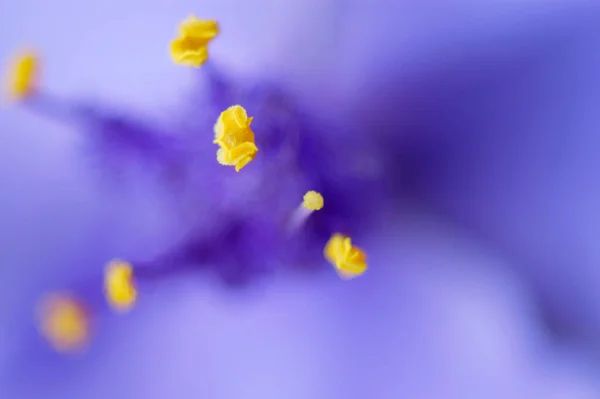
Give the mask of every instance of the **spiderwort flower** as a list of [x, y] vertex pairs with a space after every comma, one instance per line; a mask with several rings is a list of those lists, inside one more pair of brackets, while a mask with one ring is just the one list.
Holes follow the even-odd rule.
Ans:
[[17, 100], [24, 100], [33, 94], [36, 89], [39, 71], [39, 59], [37, 53], [31, 50], [23, 50], [14, 56], [14, 58], [10, 64], [7, 74], [6, 81], [6, 87], [7, 95], [10, 99]]
[[[32, 109], [63, 118], [74, 119], [78, 127], [90, 132], [89, 137], [102, 144], [100, 152], [118, 153], [117, 164], [122, 165], [132, 155], [167, 168], [180, 184], [176, 187], [160, 185], [163, 190], [170, 190], [169, 200], [174, 209], [187, 215], [181, 222], [182, 237], [158, 256], [145, 261], [111, 261], [105, 269], [103, 286], [106, 303], [116, 312], [130, 311], [138, 300], [138, 289], [144, 282], [185, 270], [214, 270], [226, 283], [239, 284], [283, 265], [306, 267], [324, 264], [323, 253], [343, 279], [360, 275], [367, 269], [366, 256], [362, 250], [351, 246], [349, 236], [355, 236], [363, 231], [362, 223], [371, 208], [354, 204], [356, 196], [376, 192], [379, 181], [365, 179], [348, 171], [347, 162], [364, 148], [349, 141], [328, 140], [323, 131], [336, 131], [298, 109], [292, 97], [272, 82], [237, 82], [212, 64], [207, 64], [200, 70], [202, 86], [200, 104], [196, 103], [188, 127], [161, 134], [148, 123], [136, 123], [130, 117], [115, 116], [96, 107], [73, 105], [43, 93], [35, 93]], [[202, 21], [191, 17], [182, 23], [179, 37], [171, 44], [172, 56], [177, 63], [198, 67], [206, 61], [208, 44], [219, 31], [215, 21]], [[239, 175], [220, 165], [233, 166]], [[218, 146], [216, 163], [213, 144]], [[336, 234], [327, 242], [336, 230], [346, 235]], [[193, 203], [191, 212], [185, 203]], [[45, 334], [51, 339], [58, 334]], [[255, 158], [260, 147], [261, 157]], [[78, 331], [86, 331], [83, 324]], [[324, 197], [329, 203], [324, 208]]]
[[[489, 267], [483, 268], [481, 256], [475, 254], [473, 259], [465, 259], [462, 254], [462, 250], [456, 251], [455, 230], [449, 232], [447, 241], [442, 248], [434, 246], [441, 240], [421, 237], [405, 245], [400, 246], [401, 259], [408, 265], [417, 265], [414, 269], [420, 269], [416, 276], [408, 275], [402, 271], [394, 275], [386, 274], [378, 278], [376, 273], [361, 282], [367, 282], [370, 295], [365, 295], [364, 286], [360, 284], [345, 291], [342, 299], [338, 302], [323, 304], [324, 297], [333, 297], [337, 295], [325, 295], [323, 287], [312, 283], [308, 289], [296, 290], [303, 292], [314, 290], [297, 299], [286, 300], [292, 295], [285, 293], [275, 301], [280, 307], [272, 308], [270, 303], [266, 314], [261, 313], [260, 317], [245, 325], [256, 330], [233, 337], [243, 338], [247, 335], [254, 338], [231, 345], [231, 325], [225, 326], [222, 336], [218, 333], [223, 342], [215, 341], [217, 351], [208, 353], [222, 359], [237, 356], [240, 348], [253, 348], [255, 352], [250, 352], [245, 356], [252, 365], [256, 365], [261, 374], [269, 376], [257, 383], [252, 372], [246, 374], [246, 381], [241, 369], [248, 370], [243, 365], [230, 373], [230, 362], [215, 362], [203, 357], [200, 362], [206, 361], [208, 365], [208, 373], [199, 372], [197, 367], [188, 367], [186, 363], [180, 368], [193, 370], [192, 375], [208, 374], [208, 384], [213, 385], [213, 379], [217, 378], [215, 393], [203, 394], [208, 397], [260, 396], [264, 397], [281, 396], [300, 397], [341, 396], [361, 396], [359, 392], [368, 392], [377, 397], [401, 396], [400, 390], [407, 396], [428, 397], [443, 396], [450, 397], [475, 397], [485, 395], [485, 385], [493, 387], [493, 392], [488, 392], [490, 398], [511, 396], [516, 397], [542, 397], [562, 394], [572, 399], [595, 396], [598, 391], [581, 390], [577, 385], [580, 379], [570, 374], [566, 379], [563, 373], [551, 375], [552, 383], [542, 382], [537, 377], [540, 373], [536, 368], [538, 362], [532, 363], [529, 354], [541, 360], [544, 364], [562, 361], [571, 369], [573, 357], [579, 357], [577, 353], [569, 354], [564, 345], [560, 345], [559, 350], [564, 355], [554, 361], [554, 353], [539, 355], [548, 343], [536, 333], [528, 333], [524, 315], [517, 311], [508, 319], [504, 305], [514, 306], [512, 296], [495, 293], [491, 281], [501, 286], [505, 281], [495, 275], [482, 281], [464, 278], [471, 273], [452, 273], [452, 263], [459, 268], [470, 261], [479, 272], [483, 269], [494, 269], [500, 262], [490, 262]], [[290, 354], [284, 351], [293, 364], [299, 360], [299, 364], [293, 366], [294, 378], [290, 378], [289, 370], [274, 376], [269, 373], [269, 369], [276, 368], [285, 357], [280, 355], [266, 356], [268, 361], [251, 357], [261, 357], [262, 351], [272, 349], [274, 338], [281, 338], [281, 345], [302, 348]], [[120, 381], [135, 381], [129, 384], [145, 389], [133, 391], [140, 396], [151, 396], [156, 390], [155, 384], [139, 384], [140, 378], [119, 378], [131, 375], [132, 369], [123, 370], [115, 367], [110, 361], [110, 367], [105, 380], [117, 383], [117, 388], [124, 384]], [[337, 190], [337, 186], [325, 185], [312, 185], [316, 181], [309, 178], [303, 189], [314, 188], [324, 193], [328, 201], [328, 207], [310, 217], [305, 228], [316, 223], [320, 223], [332, 208], [330, 204], [339, 205], [339, 198], [334, 198], [328, 192], [346, 193]], [[195, 387], [188, 382], [189, 374], [182, 378], [179, 373], [169, 373], [158, 379], [169, 381], [162, 389], [176, 396], [186, 396]], [[371, 32], [380, 25], [365, 13], [357, 13], [355, 8], [354, 12], [360, 18], [366, 18], [375, 23], [362, 23], [366, 30], [351, 29], [356, 37], [360, 36], [377, 52], [383, 48], [386, 54], [395, 53], [410, 57], [406, 52], [390, 51], [390, 47], [376, 45]], [[187, 336], [191, 347], [198, 347], [200, 336], [194, 328], [203, 329], [206, 324], [206, 319], [202, 320], [203, 327], [198, 327], [186, 314], [176, 315], [173, 321], [184, 326], [183, 330], [192, 331]], [[197, 353], [189, 353], [184, 341], [182, 344], [167, 347], [172, 350], [182, 347], [185, 355], [178, 358], [176, 354], [168, 353], [171, 362], [190, 362], [195, 366], [198, 358]], [[229, 105], [239, 103], [247, 107], [250, 114], [257, 117], [255, 125], [266, 120], [269, 125], [272, 121], [260, 117], [250, 102], [236, 101], [228, 103], [223, 107], [217, 107], [220, 111]], [[370, 360], [373, 366], [365, 369], [360, 378], [349, 381], [347, 377], [356, 367]], [[237, 177], [244, 179], [258, 168], [265, 152], [261, 144], [261, 157], [257, 157], [253, 164]], [[391, 240], [385, 246], [391, 249], [398, 249], [398, 241], [405, 241], [398, 233], [386, 234]], [[438, 95], [436, 99], [454, 106], [463, 104], [459, 97], [448, 102], [448, 96]], [[320, 363], [324, 368], [335, 369], [324, 381], [321, 377], [324, 370], [315, 370], [315, 365]], [[325, 331], [328, 333], [325, 338], [310, 341], [310, 333]], [[61, 378], [68, 381], [75, 379], [78, 383], [69, 385], [86, 386], [85, 379], [76, 374], [75, 378]], [[523, 51], [520, 40], [513, 48], [529, 57], [534, 51]], [[147, 343], [136, 345], [147, 354], [153, 351]], [[526, 348], [521, 345], [526, 336], [536, 342]], [[479, 384], [465, 382], [464, 375], [473, 375]], [[234, 394], [230, 391], [223, 393], [223, 388], [236, 385], [240, 387]], [[361, 49], [351, 45], [352, 51], [360, 57], [366, 58]], [[413, 383], [415, 372], [415, 364], [420, 367], [418, 373], [424, 377]], [[456, 130], [464, 131], [465, 120], [469, 119], [461, 115], [461, 120]], [[450, 326], [442, 331], [436, 331], [435, 326], [441, 322]], [[113, 389], [118, 397], [137, 396], [122, 392], [118, 389]], [[437, 57], [432, 64], [443, 64], [453, 70], [454, 64], [448, 65]], [[88, 397], [81, 394], [84, 389], [75, 389], [75, 394], [62, 396]], [[522, 305], [530, 321], [532, 312], [528, 304]], [[432, 273], [422, 265], [435, 265], [439, 271]], [[387, 121], [380, 109], [377, 117], [392, 126], [398, 126]], [[423, 94], [423, 81], [416, 85], [417, 94]], [[37, 385], [29, 372], [25, 379], [31, 385]], [[39, 390], [37, 395], [4, 395], [8, 397], [39, 397]], [[473, 86], [481, 87], [478, 81], [460, 92], [469, 92]], [[447, 127], [447, 120], [440, 122], [438, 117], [429, 119]], [[316, 302], [308, 309], [304, 303], [312, 298]], [[473, 68], [469, 60], [467, 64], [469, 72], [486, 68]], [[389, 267], [383, 268], [378, 267], [379, 271], [385, 269], [398, 272], [400, 268]], [[258, 141], [262, 134], [262, 130], [254, 126]], [[295, 332], [308, 325], [308, 332], [298, 334]], [[412, 25], [419, 26], [423, 23], [418, 16]], [[506, 68], [507, 64], [502, 64], [503, 70], [515, 69], [519, 72], [524, 68]], [[209, 160], [214, 164], [214, 152], [211, 147]], [[580, 313], [576, 307], [566, 307], [572, 313]], [[488, 44], [483, 58], [488, 59], [490, 48]], [[491, 316], [498, 323], [489, 323], [485, 316]], [[282, 324], [282, 316], [294, 314], [294, 319], [286, 318]], [[480, 22], [483, 16], [475, 11], [475, 19]], [[427, 26], [438, 26], [440, 21], [436, 19]], [[95, 388], [91, 388], [98, 398], [103, 395]], [[196, 310], [197, 302], [193, 300], [190, 306], [192, 310]], [[382, 259], [394, 259], [388, 251]], [[499, 361], [489, 361], [491, 357], [500, 355]], [[218, 113], [209, 112], [211, 122]], [[428, 253], [433, 253], [434, 257], [417, 257]], [[515, 331], [516, 323], [520, 323], [522, 331]], [[405, 47], [405, 35], [388, 35], [402, 38]], [[428, 166], [435, 158], [431, 157], [424, 162]], [[361, 302], [359, 306], [349, 306], [353, 301]], [[486, 306], [477, 306], [475, 310], [470, 305], [482, 303]], [[98, 367], [94, 367], [94, 376], [100, 374]], [[402, 85], [402, 93], [408, 93], [406, 85]], [[49, 393], [48, 397], [61, 397], [56, 393]], [[505, 362], [505, 354], [510, 355], [511, 361]], [[398, 110], [403, 107], [394, 102], [393, 106]], [[414, 15], [410, 13], [402, 13], [415, 20]], [[446, 74], [441, 80], [452, 81]], [[412, 115], [416, 109], [412, 108], [406, 112]], [[301, 196], [294, 196], [296, 206]], [[279, 328], [281, 336], [272, 334]], [[167, 338], [178, 339], [181, 335], [174, 335]], [[138, 336], [140, 328], [132, 328]], [[500, 340], [493, 332], [501, 332]], [[336, 315], [331, 317], [332, 304]], [[317, 164], [322, 164], [323, 160], [317, 157]], [[233, 172], [228, 168], [221, 168], [225, 172]], [[303, 374], [303, 368], [307, 368], [311, 371]], [[244, 394], [244, 389], [250, 389], [251, 393]], [[573, 365], [574, 372], [579, 369], [578, 365]], [[393, 112], [390, 115], [397, 119], [397, 113]], [[295, 338], [302, 345], [294, 345]], [[421, 37], [416, 35], [420, 41], [428, 42]], [[505, 84], [508, 79], [497, 79]], [[236, 379], [236, 384], [231, 384], [231, 378]], [[222, 222], [227, 225], [231, 220], [227, 219]], [[328, 309], [320, 315], [319, 309]], [[276, 384], [278, 379], [282, 380], [284, 384]], [[400, 337], [394, 332], [402, 330]], [[384, 80], [389, 83], [389, 76], [385, 76]], [[409, 256], [404, 255], [410, 251], [415, 251]], [[415, 235], [412, 231], [404, 237]], [[553, 43], [552, 48], [562, 47]], [[518, 79], [511, 79], [518, 83], [523, 81]], [[507, 96], [495, 96], [505, 100]], [[434, 236], [439, 234], [435, 226]], [[493, 14], [485, 16], [492, 20]], [[443, 35], [436, 34], [432, 36], [438, 38]], [[435, 70], [437, 76], [444, 75]], [[445, 111], [444, 115], [455, 114]], [[361, 25], [354, 21], [354, 27]], [[473, 73], [466, 73], [470, 79]], [[178, 300], [175, 306], [182, 306]], [[300, 303], [294, 309], [293, 303]], [[212, 191], [205, 196], [213, 196]], [[417, 56], [422, 57], [423, 53], [419, 52]], [[198, 134], [199, 139], [206, 136]], [[393, 20], [397, 24], [397, 15]], [[565, 98], [561, 96], [550, 96], [558, 98]], [[488, 118], [476, 118], [483, 121]], [[320, 176], [326, 174], [323, 169]], [[398, 306], [404, 310], [398, 312]], [[540, 385], [546, 386], [540, 391]], [[572, 60], [571, 56], [563, 58]], [[478, 9], [482, 12], [485, 6]], [[470, 49], [473, 43], [469, 40]], [[396, 71], [402, 68], [391, 68]], [[280, 195], [272, 196], [281, 199]], [[152, 377], [159, 375], [153, 372]], [[513, 291], [509, 295], [517, 295]], [[490, 353], [490, 348], [496, 349]], [[314, 176], [320, 175], [315, 171]], [[491, 107], [501, 109], [505, 107]], [[399, 225], [406, 226], [406, 222]], [[265, 328], [269, 331], [265, 335]], [[556, 389], [560, 385], [563, 389]], [[486, 82], [494, 79], [485, 79]], [[263, 347], [259, 346], [266, 341]], [[180, 391], [175, 393], [174, 388]], [[390, 15], [399, 13], [386, 13]], [[478, 24], [478, 26], [491, 24]], [[315, 313], [321, 317], [316, 318]]]
[[199, 67], [203, 65], [208, 58], [208, 44], [219, 34], [219, 27], [216, 21], [210, 20], [201, 20], [192, 15], [181, 23], [179, 29], [179, 36], [171, 42], [170, 53], [172, 58], [175, 63], [192, 67]]

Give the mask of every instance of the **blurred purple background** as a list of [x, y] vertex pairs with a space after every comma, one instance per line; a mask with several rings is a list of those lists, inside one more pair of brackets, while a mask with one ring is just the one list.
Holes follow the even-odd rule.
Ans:
[[134, 312], [123, 317], [103, 312], [96, 321], [93, 344], [85, 356], [73, 358], [53, 353], [35, 330], [32, 310], [41, 294], [99, 274], [107, 259], [157, 252], [178, 233], [177, 219], [162, 199], [162, 187], [142, 173], [120, 191], [99, 182], [93, 164], [85, 161], [79, 131], [16, 106], [0, 108], [0, 188], [0, 399], [59, 398], [324, 398], [600, 398], [600, 246], [595, 245], [600, 232], [600, 6], [591, 1], [537, 2], [382, 2], [323, 0], [204, 1], [86, 2], [24, 0], [0, 3], [0, 56], [4, 62], [20, 45], [33, 45], [44, 55], [44, 87], [66, 98], [94, 98], [168, 125], [193, 91], [191, 71], [173, 65], [166, 50], [180, 20], [191, 13], [220, 20], [224, 32], [211, 48], [211, 56], [240, 78], [269, 77], [288, 87], [309, 113], [346, 123], [381, 146], [384, 171], [380, 178], [388, 194], [375, 221], [380, 227], [360, 244], [368, 250], [370, 271], [351, 282], [340, 281], [332, 270], [311, 274], [280, 273], [239, 292], [227, 289], [209, 279], [179, 275], [147, 288]]

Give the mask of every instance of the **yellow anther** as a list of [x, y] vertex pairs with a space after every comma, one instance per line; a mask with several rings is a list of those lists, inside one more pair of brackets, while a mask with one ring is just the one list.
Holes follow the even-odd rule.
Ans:
[[247, 116], [246, 110], [239, 105], [234, 105], [221, 113], [214, 127], [215, 138], [212, 143], [219, 145], [220, 149], [217, 152], [217, 160], [221, 165], [234, 166], [236, 171], [240, 170], [255, 158], [258, 149], [255, 143], [255, 139], [254, 134], [250, 127], [253, 118]]
[[324, 205], [324, 200], [322, 195], [318, 192], [311, 190], [306, 193], [303, 198], [303, 202], [299, 205], [290, 217], [288, 224], [288, 231], [292, 232], [297, 230], [303, 225], [313, 212], [317, 211], [322, 209]]
[[6, 83], [6, 93], [8, 97], [14, 100], [23, 100], [33, 94], [36, 88], [39, 72], [39, 60], [37, 54], [32, 51], [22, 51], [16, 55], [10, 64], [7, 72]]
[[334, 266], [340, 277], [347, 279], [351, 279], [364, 273], [367, 269], [366, 256], [365, 252], [361, 249], [352, 245], [350, 237], [345, 236], [341, 234], [334, 234], [327, 243], [324, 250], [324, 257]]
[[219, 26], [217, 22], [213, 20], [201, 20], [192, 15], [183, 21], [179, 27], [179, 36], [171, 42], [170, 49], [171, 56], [175, 63], [193, 67], [200, 67], [208, 58], [208, 51], [207, 46], [219, 33]]
[[43, 335], [56, 350], [63, 352], [76, 351], [82, 349], [89, 338], [90, 332], [90, 327], [88, 314], [80, 302], [67, 295], [61, 294], [56, 294], [43, 299], [40, 304], [40, 330]]
[[133, 270], [130, 264], [126, 262], [116, 260], [109, 263], [106, 269], [104, 285], [105, 292], [108, 303], [116, 310], [121, 311], [127, 311], [133, 306], [137, 298], [137, 291], [134, 284]]
[[307, 209], [313, 211], [317, 211], [322, 209], [324, 205], [324, 201], [323, 196], [319, 193], [315, 191], [308, 191], [303, 198], [303, 206]]

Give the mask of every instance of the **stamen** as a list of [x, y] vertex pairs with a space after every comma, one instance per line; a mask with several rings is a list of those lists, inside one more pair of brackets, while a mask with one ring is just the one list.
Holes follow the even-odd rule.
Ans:
[[179, 27], [179, 36], [171, 42], [170, 49], [171, 56], [175, 63], [192, 67], [199, 67], [207, 61], [208, 57], [208, 45], [219, 33], [219, 27], [217, 22], [213, 20], [201, 20], [192, 15], [183, 21]]
[[39, 59], [37, 54], [33, 50], [19, 52], [10, 64], [7, 74], [6, 81], [6, 94], [10, 99], [20, 101], [29, 97], [35, 92], [39, 73]]
[[80, 350], [88, 340], [90, 333], [90, 326], [88, 314], [80, 302], [69, 296], [64, 294], [55, 294], [42, 300], [40, 304], [40, 330], [42, 334], [49, 342], [55, 350], [62, 352], [68, 352]]
[[317, 211], [323, 208], [324, 204], [324, 200], [322, 195], [315, 191], [308, 191], [303, 198], [303, 207], [311, 211]]
[[254, 134], [250, 127], [253, 118], [247, 116], [246, 110], [239, 105], [234, 105], [221, 113], [214, 127], [215, 138], [212, 143], [219, 145], [220, 149], [217, 152], [217, 160], [220, 164], [228, 166], [234, 166], [237, 173], [251, 161], [255, 158], [258, 149], [255, 143], [255, 139]]
[[351, 238], [338, 233], [335, 233], [327, 243], [324, 249], [324, 256], [334, 267], [340, 277], [344, 279], [351, 279], [363, 274], [367, 270], [366, 255], [364, 251], [357, 247], [351, 245]]
[[109, 263], [106, 269], [104, 285], [106, 297], [109, 304], [116, 310], [122, 312], [130, 310], [134, 304], [137, 298], [137, 291], [135, 287], [132, 268], [130, 264], [123, 261], [116, 260]]
[[308, 218], [313, 212], [318, 211], [322, 209], [324, 205], [324, 201], [323, 197], [320, 193], [311, 190], [306, 193], [303, 198], [303, 202], [301, 203], [293, 214], [290, 221], [289, 230], [293, 231], [297, 229], [305, 223]]

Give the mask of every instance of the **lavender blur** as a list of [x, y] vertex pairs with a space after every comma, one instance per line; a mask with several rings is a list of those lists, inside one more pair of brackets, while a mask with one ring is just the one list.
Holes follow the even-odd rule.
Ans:
[[[413, 173], [413, 188], [435, 204], [460, 206], [463, 212], [445, 216], [462, 226], [476, 217], [480, 224], [520, 245], [495, 247], [498, 241], [461, 243], [462, 235], [454, 229], [425, 232], [420, 219], [407, 218], [391, 227], [402, 227], [404, 234], [387, 230], [382, 253], [370, 248], [379, 266], [356, 284], [343, 286], [343, 297], [324, 306], [322, 298], [334, 295], [312, 278], [290, 302], [288, 291], [298, 280], [281, 289], [283, 295], [270, 299], [257, 319], [255, 309], [234, 315], [237, 323], [222, 323], [231, 308], [219, 307], [219, 317], [206, 317], [214, 306], [198, 288], [191, 301], [184, 294], [169, 302], [161, 291], [156, 301], [125, 318], [109, 316], [111, 323], [102, 327], [108, 346], [103, 348], [101, 335], [94, 348], [108, 357], [123, 348], [129, 349], [103, 362], [91, 352], [91, 364], [70, 362], [48, 355], [45, 363], [30, 353], [45, 351], [28, 341], [18, 359], [31, 359], [11, 381], [22, 386], [15, 397], [101, 397], [157, 397], [162, 393], [184, 397], [193, 389], [205, 397], [309, 397], [374, 396], [528, 398], [542, 397], [595, 398], [598, 384], [585, 385], [571, 347], [552, 347], [530, 327], [538, 323], [529, 306], [541, 283], [548, 284], [543, 304], [550, 298], [566, 304], [557, 309], [571, 322], [575, 317], [591, 339], [597, 340], [598, 314], [595, 266], [582, 271], [581, 260], [594, 264], [597, 254], [579, 246], [582, 242], [594, 244], [598, 224], [593, 211], [598, 201], [580, 202], [583, 187], [589, 195], [594, 189], [595, 121], [575, 110], [593, 110], [596, 96], [583, 98], [577, 90], [582, 83], [597, 94], [597, 34], [582, 33], [580, 20], [565, 24], [566, 11], [552, 13], [560, 27], [541, 27], [538, 18], [552, 6], [538, 3], [456, 5], [455, 9], [428, 7], [393, 13], [373, 5], [351, 10], [342, 3], [354, 38], [348, 46], [357, 59], [380, 53], [379, 62], [390, 67], [367, 70], [381, 85], [353, 91], [363, 98], [361, 112], [374, 120], [369, 131], [385, 131], [397, 141], [399, 131], [413, 133], [421, 151], [401, 145], [403, 170]], [[100, 151], [101, 140], [89, 140], [108, 177], [117, 179], [112, 167], [156, 166], [164, 193], [172, 196], [174, 207], [198, 218], [197, 224], [185, 219], [181, 227], [199, 224], [203, 193], [195, 189], [200, 183], [182, 185], [175, 177], [186, 174], [165, 173], [164, 163], [123, 145], [125, 158], [113, 157], [118, 151]], [[159, 13], [151, 1], [142, 5], [156, 11], [140, 17], [140, 3], [115, 4], [111, 12], [132, 6], [129, 18], [122, 16], [135, 40], [147, 39], [149, 20]], [[84, 293], [99, 291], [100, 266], [104, 259], [90, 242], [89, 252], [78, 259], [89, 271], [89, 283], [72, 285]], [[551, 149], [567, 137], [576, 159], [586, 147], [584, 162], [570, 162], [573, 168], [548, 169], [543, 156], [556, 166]], [[143, 130], [160, 130], [166, 137], [200, 131], [188, 127], [204, 111], [193, 102], [185, 128], [158, 129], [144, 118], [121, 117], [145, 121]], [[532, 258], [537, 269], [527, 269], [516, 259], [504, 263], [505, 250]], [[552, 186], [564, 193], [551, 209], [539, 206], [554, 194]], [[44, 260], [71, 261], [68, 248]], [[52, 3], [57, 21], [65, 22], [64, 9]], [[556, 106], [552, 111], [562, 119], [545, 117], [550, 99]], [[66, 272], [44, 287], [60, 288]], [[103, 59], [107, 52], [93, 50], [83, 54]], [[219, 348], [208, 359], [201, 345]], [[580, 124], [590, 127], [587, 135], [574, 134]], [[31, 311], [28, 303], [14, 301], [23, 313]], [[90, 33], [72, 39], [89, 45]], [[519, 62], [539, 55], [547, 57], [525, 65]], [[499, 251], [495, 253], [476, 251], [490, 244]], [[522, 298], [514, 277], [526, 283]], [[89, 5], [80, 5], [80, 17], [89, 14]], [[118, 30], [119, 25], [108, 23], [97, 28]], [[104, 21], [116, 21], [115, 14], [104, 13]], [[459, 34], [466, 40], [447, 48]], [[423, 47], [432, 47], [433, 58], [423, 54]], [[412, 59], [416, 76], [405, 71]], [[177, 372], [155, 373], [162, 366]], [[44, 255], [43, 244], [31, 249]], [[510, 268], [518, 277], [497, 269]], [[568, 91], [549, 90], [557, 84]], [[361, 378], [348, 378], [361, 369]], [[206, 94], [198, 89], [199, 104]], [[501, 44], [489, 39], [503, 36]], [[308, 312], [304, 306], [315, 297]], [[398, 124], [398, 114], [408, 121]], [[597, 367], [590, 381], [597, 381]], [[293, 45], [289, 53], [301, 53]], [[37, 20], [28, 9], [28, 19]], [[177, 327], [156, 328], [171, 323]]]

